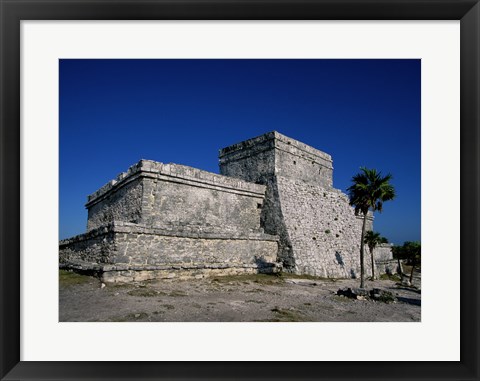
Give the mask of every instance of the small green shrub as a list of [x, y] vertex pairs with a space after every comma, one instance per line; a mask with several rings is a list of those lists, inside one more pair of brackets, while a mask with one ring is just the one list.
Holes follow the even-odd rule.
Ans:
[[98, 280], [90, 276], [84, 275], [79, 274], [72, 271], [63, 270], [59, 270], [59, 281], [61, 286], [74, 286], [83, 284], [95, 281], [99, 281]]
[[275, 318], [270, 320], [271, 321], [284, 322], [296, 322], [307, 321], [307, 320], [303, 314], [299, 311], [292, 310], [288, 309], [283, 309], [276, 307], [270, 310], [276, 314]]
[[393, 303], [396, 299], [392, 293], [388, 292], [385, 292], [381, 294], [379, 300], [380, 302], [389, 303]]
[[397, 281], [401, 281], [401, 277], [397, 274], [383, 274], [378, 278], [381, 280], [388, 280]]
[[158, 292], [154, 290], [146, 288], [136, 288], [132, 290], [127, 292], [127, 294], [131, 296], [150, 297], [158, 296]]

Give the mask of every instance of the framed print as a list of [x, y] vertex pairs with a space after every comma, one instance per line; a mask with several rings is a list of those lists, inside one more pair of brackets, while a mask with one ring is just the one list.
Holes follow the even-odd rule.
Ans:
[[[1, 211], [1, 379], [223, 379], [372, 379], [478, 379], [478, 202], [479, 6], [477, 1], [274, 1], [255, 3], [245, 1], [127, 2], [105, 1], [18, 2], [1, 0]], [[364, 183], [369, 181], [377, 188], [366, 196]]]

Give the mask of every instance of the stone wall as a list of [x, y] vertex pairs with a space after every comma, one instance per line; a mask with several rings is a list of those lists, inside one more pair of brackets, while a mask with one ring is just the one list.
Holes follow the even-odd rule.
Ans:
[[271, 133], [252, 139], [224, 148], [219, 151], [219, 162], [220, 172], [222, 175], [244, 180], [248, 182], [260, 184], [265, 184], [265, 179], [274, 173], [275, 169], [275, 157], [274, 152], [275, 144], [274, 133]]
[[374, 260], [377, 261], [386, 261], [393, 260], [392, 246], [393, 245], [388, 243], [378, 244], [377, 246], [374, 250]]
[[88, 209], [88, 231], [116, 221], [131, 222], [154, 227], [170, 226], [175, 227], [194, 226], [201, 230], [256, 232], [260, 231], [260, 217], [266, 186], [259, 185], [181, 165], [160, 163], [146, 160], [142, 160], [90, 196], [86, 205]]
[[[216, 232], [199, 232], [192, 229], [167, 229], [151, 228], [138, 224], [115, 222], [115, 223], [60, 242], [60, 263], [66, 267], [99, 272], [123, 271], [124, 276], [133, 277], [131, 271], [143, 272], [143, 280], [148, 275], [148, 271], [156, 271], [167, 275], [176, 270], [188, 271], [193, 270], [235, 269], [236, 273], [247, 272], [269, 272], [276, 271], [278, 267], [276, 263], [277, 251], [277, 237], [261, 233], [231, 234]], [[122, 280], [110, 273], [105, 279], [109, 281]]]
[[[376, 270], [376, 274], [387, 274], [391, 275], [395, 274], [400, 273], [401, 268], [400, 270], [397, 260], [392, 259], [390, 260], [380, 260], [375, 262]], [[369, 270], [366, 274], [370, 274]]]
[[[357, 277], [359, 273], [359, 258], [362, 218], [355, 216], [353, 208], [349, 206], [348, 197], [340, 191], [332, 187], [332, 159], [329, 155], [278, 133], [274, 132], [226, 148], [220, 151], [220, 170], [222, 174], [267, 185], [267, 191], [261, 221], [266, 233], [278, 235], [280, 239], [279, 244], [279, 258], [287, 270], [297, 273], [328, 277]], [[373, 228], [373, 218], [370, 214], [367, 221], [367, 231]]]
[[287, 137], [274, 131], [222, 149], [219, 154], [220, 173], [226, 176], [240, 178], [246, 181], [262, 184], [266, 183], [266, 179], [274, 175], [321, 186], [328, 187], [332, 186], [333, 169], [331, 156], [296, 140]]
[[236, 193], [220, 188], [207, 187], [205, 183], [192, 184], [162, 179], [149, 179], [144, 179], [144, 208], [143, 223], [152, 226], [196, 226], [200, 229], [216, 228], [225, 231], [260, 231], [260, 215], [264, 194], [264, 188], [258, 193]]
[[217, 232], [201, 232], [191, 229], [173, 229], [169, 230], [154, 228], [131, 224], [116, 225], [115, 232], [116, 254], [112, 259], [114, 263], [142, 264], [147, 265], [170, 264], [192, 264], [199, 265], [209, 263], [237, 263], [235, 264], [262, 262], [276, 262], [277, 238], [263, 233], [233, 234]]
[[79, 262], [85, 262], [102, 264], [111, 262], [113, 256], [115, 255], [116, 249], [113, 229], [109, 226], [105, 226], [91, 230], [85, 234], [78, 235], [68, 239], [62, 240], [59, 243], [59, 259], [60, 263]]
[[[396, 259], [393, 259], [392, 244], [388, 243], [378, 244], [374, 251], [374, 258], [376, 270], [376, 274], [388, 274], [390, 275], [399, 273], [401, 269], [399, 269], [398, 262]], [[367, 274], [371, 274], [368, 271]], [[368, 256], [370, 257], [370, 252]]]
[[325, 277], [339, 277], [346, 278], [358, 276], [360, 267], [359, 256], [361, 232], [359, 221], [349, 205], [347, 196], [332, 188], [324, 188], [300, 182], [296, 182], [278, 176], [277, 180], [279, 189], [280, 204], [283, 212], [286, 227], [293, 250], [293, 266], [296, 273], [307, 274]]
[[130, 222], [140, 222], [142, 218], [142, 212], [143, 182], [141, 177], [137, 176], [126, 181], [112, 190], [109, 194], [105, 196], [100, 200], [96, 199], [97, 202], [90, 202], [87, 204], [88, 212], [87, 231], [95, 229], [110, 223], [116, 220]]

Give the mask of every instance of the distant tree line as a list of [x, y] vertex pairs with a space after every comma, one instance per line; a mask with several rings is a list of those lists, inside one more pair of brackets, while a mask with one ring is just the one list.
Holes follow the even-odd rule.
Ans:
[[392, 247], [393, 257], [398, 260], [404, 260], [407, 265], [411, 266], [410, 283], [412, 283], [414, 269], [421, 264], [421, 242], [414, 242], [408, 241], [401, 245], [396, 245]]

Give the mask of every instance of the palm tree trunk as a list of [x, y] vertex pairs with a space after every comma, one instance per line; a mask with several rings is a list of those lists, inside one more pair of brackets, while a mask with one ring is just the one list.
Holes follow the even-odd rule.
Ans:
[[364, 280], [365, 276], [364, 271], [364, 240], [366, 227], [367, 213], [364, 216], [362, 228], [361, 238], [360, 257], [360, 263], [361, 279], [360, 288], [364, 288]]
[[410, 285], [413, 285], [413, 276], [415, 264], [414, 260], [412, 263], [412, 265], [411, 272], [409, 282], [410, 280]]
[[370, 250], [371, 256], [372, 272], [372, 280], [376, 279], [375, 278], [375, 266], [374, 255], [373, 250]]
[[399, 258], [397, 258], [398, 266], [398, 272], [399, 272], [401, 279], [402, 284], [403, 282], [403, 269]]

